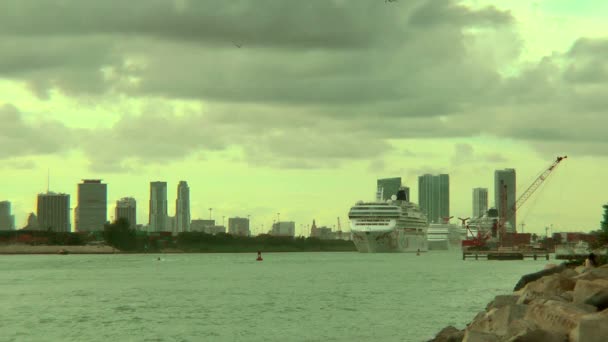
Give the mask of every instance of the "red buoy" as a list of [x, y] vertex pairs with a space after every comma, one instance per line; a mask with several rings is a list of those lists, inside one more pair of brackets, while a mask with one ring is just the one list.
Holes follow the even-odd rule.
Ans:
[[257, 261], [263, 261], [263, 259], [261, 255], [261, 251], [256, 252], [258, 253], [256, 260]]

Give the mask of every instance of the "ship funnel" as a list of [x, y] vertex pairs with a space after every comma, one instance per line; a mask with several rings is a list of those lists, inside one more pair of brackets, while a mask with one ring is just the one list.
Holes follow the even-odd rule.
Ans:
[[408, 201], [409, 203], [409, 195], [404, 188], [400, 188], [402, 189], [399, 189], [396, 196], [398, 201]]

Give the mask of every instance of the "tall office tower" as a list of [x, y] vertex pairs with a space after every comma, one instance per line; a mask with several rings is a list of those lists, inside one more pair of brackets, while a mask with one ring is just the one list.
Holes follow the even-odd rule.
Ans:
[[228, 229], [229, 233], [235, 236], [250, 236], [249, 219], [247, 218], [243, 218], [235, 217], [233, 218], [229, 218], [228, 223]]
[[77, 232], [92, 231], [102, 231], [107, 220], [107, 184], [101, 182], [101, 180], [85, 179], [82, 183], [78, 184], [78, 191], [77, 206], [75, 209], [75, 229]]
[[190, 214], [190, 196], [189, 187], [186, 181], [180, 181], [178, 185], [177, 193], [176, 206], [176, 232], [189, 232], [190, 230], [191, 219]]
[[42, 194], [39, 194], [37, 198], [37, 216], [39, 229], [44, 231], [48, 230], [56, 232], [71, 232], [70, 217], [70, 195], [66, 194], [61, 194], [50, 192]]
[[7, 201], [0, 201], [0, 230], [14, 230], [15, 228], [15, 220], [14, 215], [11, 214], [11, 202]]
[[397, 177], [393, 178], [377, 179], [377, 187], [378, 191], [382, 191], [382, 200], [385, 201], [391, 198], [392, 195], [396, 195], [397, 192], [401, 186], [401, 177]]
[[485, 215], [488, 209], [488, 188], [473, 188], [473, 210], [472, 217], [475, 218]]
[[[495, 170], [494, 184], [495, 206], [498, 209], [499, 217], [502, 217], [504, 211], [508, 216], [516, 201], [516, 173], [515, 169]], [[508, 221], [510, 225], [507, 225], [506, 230], [508, 232], [516, 232], [516, 213], [513, 214]], [[506, 196], [506, 201], [503, 202], [503, 196]]]
[[121, 218], [128, 220], [130, 229], [135, 229], [137, 225], [136, 204], [136, 200], [131, 197], [124, 197], [116, 202], [115, 215], [115, 221]]
[[418, 177], [419, 193], [419, 205], [421, 209], [427, 216], [429, 223], [438, 223], [443, 222], [443, 217], [449, 217], [449, 174], [442, 174], [436, 175], [426, 174]]
[[156, 181], [150, 183], [149, 219], [149, 231], [151, 232], [168, 231], [168, 220], [167, 197], [167, 182]]

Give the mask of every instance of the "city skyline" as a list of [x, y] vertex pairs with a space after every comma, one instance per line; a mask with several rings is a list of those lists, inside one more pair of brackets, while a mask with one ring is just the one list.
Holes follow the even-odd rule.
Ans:
[[[51, 170], [51, 189], [70, 193], [76, 203], [75, 185], [79, 179], [102, 179], [109, 184], [108, 202], [130, 195], [139, 201], [138, 222], [147, 223], [148, 189], [140, 181], [162, 179], [172, 184], [167, 197], [172, 211], [176, 195], [173, 184], [186, 179], [193, 190], [191, 218], [206, 218], [208, 207], [216, 208], [218, 217], [251, 214], [253, 226], [264, 221], [266, 231], [276, 211], [296, 222], [309, 222], [314, 216], [320, 225], [331, 223], [358, 200], [374, 199], [374, 179], [397, 176], [412, 187], [410, 198], [417, 199], [416, 176], [445, 173], [451, 177], [450, 214], [469, 216], [471, 188], [487, 186], [493, 199], [493, 170], [516, 167], [521, 190], [558, 155], [569, 155], [568, 160], [521, 209], [516, 218], [530, 231], [542, 233], [547, 225], [575, 230], [597, 229], [608, 189], [602, 180], [608, 165], [608, 143], [605, 138], [607, 73], [605, 20], [608, 4], [600, 1], [568, 1], [500, 2], [483, 0], [443, 1], [317, 1], [278, 3], [245, 1], [215, 3], [200, 1], [149, 2], [131, 1], [117, 6], [111, 2], [99, 2], [93, 11], [85, 2], [63, 1], [61, 5], [19, 5], [17, 0], [0, 2], [0, 46], [5, 53], [0, 56], [0, 135], [4, 138], [0, 155], [0, 197], [11, 201], [17, 227], [23, 225], [29, 213], [35, 211], [35, 194], [46, 190], [47, 170]], [[278, 5], [285, 20], [268, 20], [268, 13], [277, 13]], [[206, 21], [209, 16], [222, 20]]]
[[[164, 181], [154, 181], [149, 182], [150, 186], [149, 198], [148, 199], [151, 207], [153, 197], [157, 197], [157, 191], [153, 189], [160, 190], [159, 197], [159, 204], [162, 212], [163, 203], [168, 203], [167, 196], [167, 186], [168, 182]], [[255, 223], [257, 224], [251, 226], [251, 234], [258, 234], [266, 232], [267, 228], [276, 222], [280, 213], [275, 213], [264, 217], [255, 215], [253, 216], [261, 220]], [[176, 204], [176, 209], [175, 213], [177, 213], [179, 205], [178, 198], [181, 190], [187, 197], [189, 202], [190, 189], [187, 181], [179, 180], [177, 188], [178, 189], [175, 202]], [[429, 174], [418, 176], [419, 184], [420, 187], [420, 180], [426, 177], [441, 179], [441, 176], [447, 179], [443, 182], [447, 187], [448, 193], [447, 197], [448, 201], [447, 205], [448, 211], [450, 206], [449, 199], [450, 195], [449, 193], [450, 183], [448, 174], [443, 174], [434, 176]], [[243, 212], [237, 213], [229, 213], [221, 212], [225, 215], [221, 215], [222, 219], [222, 224], [216, 223], [220, 226], [224, 226], [227, 232], [229, 228], [226, 224], [226, 219], [239, 218], [245, 215], [250, 218], [251, 214], [244, 214]], [[176, 223], [177, 221], [176, 216], [170, 216], [167, 209], [166, 221], [164, 231], [170, 231], [176, 228]], [[511, 168], [504, 168], [506, 169], [494, 170], [494, 178], [493, 180], [496, 185], [498, 180], [497, 175], [502, 174], [506, 172], [514, 174], [515, 170]], [[306, 235], [308, 230], [311, 228], [306, 224], [301, 224], [299, 228], [296, 231], [296, 235]], [[401, 184], [401, 177], [388, 177], [390, 178], [377, 179], [376, 186], [377, 188], [382, 181], [390, 180], [391, 181], [398, 180]], [[83, 180], [83, 183], [78, 184], [78, 191], [83, 184], [92, 184], [101, 183], [101, 180], [92, 180]], [[475, 208], [475, 190], [485, 190], [487, 196], [488, 188], [473, 188], [473, 197], [474, 199], [473, 204], [468, 211]], [[126, 198], [122, 198], [116, 201], [117, 206], [121, 201], [128, 200], [126, 199], [136, 201], [134, 198], [128, 197]], [[113, 213], [113, 215], [108, 215], [114, 219], [118, 218], [116, 206]], [[144, 224], [149, 231], [155, 231], [157, 228], [150, 228], [149, 222], [145, 222], [149, 224]], [[328, 226], [335, 226], [332, 220], [323, 223]], [[488, 208], [499, 206], [492, 203], [487, 203]], [[200, 220], [203, 216], [198, 217], [191, 217], [190, 220]], [[288, 218], [286, 219], [280, 221], [285, 222], [296, 221]], [[107, 184], [100, 184], [104, 186], [104, 192], [107, 192]], [[210, 216], [212, 214], [213, 208], [208, 208]], [[429, 190], [434, 189], [431, 181]], [[76, 221], [75, 215], [69, 219]], [[570, 226], [563, 229], [566, 230], [572, 230]], [[148, 214], [148, 218], [150, 221], [151, 216], [149, 210]], [[170, 220], [176, 221], [171, 225]], [[22, 226], [16, 225], [17, 230]], [[140, 211], [138, 215], [145, 215]], [[442, 181], [435, 185], [441, 185]], [[403, 187], [410, 191], [409, 187]], [[198, 208], [197, 212], [201, 212], [200, 208]], [[346, 226], [343, 230], [349, 230]], [[110, 210], [109, 205], [106, 210]], [[419, 192], [419, 189], [415, 189]], [[74, 208], [70, 208], [71, 211]]]

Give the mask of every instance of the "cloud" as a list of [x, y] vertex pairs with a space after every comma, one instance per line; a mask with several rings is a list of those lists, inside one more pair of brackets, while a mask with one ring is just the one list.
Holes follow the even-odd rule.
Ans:
[[[26, 114], [22, 113], [18, 108], [10, 104], [0, 105], [0, 159], [5, 159], [30, 155], [39, 155], [56, 154], [64, 152], [71, 149], [73, 136], [72, 131], [61, 123], [51, 119], [42, 119], [38, 118], [29, 123], [25, 118]], [[27, 162], [23, 165], [27, 166]]]
[[[73, 0], [47, 1], [8, 0], [0, 2], [0, 78], [24, 82], [35, 95], [52, 103], [55, 90], [73, 98], [86, 97], [105, 99], [128, 97], [152, 103], [139, 114], [124, 113], [112, 127], [83, 130], [69, 129], [57, 119], [46, 119], [44, 125], [24, 120], [21, 112], [7, 119], [23, 135], [3, 137], [13, 152], [0, 151], [0, 157], [62, 152], [72, 148], [82, 149], [96, 171], [128, 171], [147, 163], [158, 164], [230, 149], [241, 151], [239, 160], [255, 165], [286, 168], [336, 167], [351, 160], [374, 160], [393, 150], [388, 140], [488, 136], [526, 141], [542, 154], [561, 149], [579, 153], [606, 156], [605, 137], [608, 79], [607, 39], [580, 38], [567, 52], [557, 52], [531, 64], [519, 64], [523, 46], [514, 14], [491, 7], [475, 9], [457, 1], [405, 1], [386, 6], [383, 2], [307, 1], [172, 1], [150, 0], [87, 2]], [[506, 161], [501, 154], [477, 155], [470, 144], [455, 146], [458, 159], [468, 158], [491, 163]], [[169, 103], [185, 100], [201, 103], [201, 109], [181, 113]], [[505, 73], [503, 69], [516, 69], [515, 73]]]

